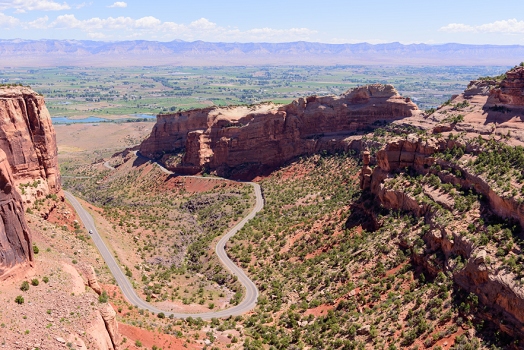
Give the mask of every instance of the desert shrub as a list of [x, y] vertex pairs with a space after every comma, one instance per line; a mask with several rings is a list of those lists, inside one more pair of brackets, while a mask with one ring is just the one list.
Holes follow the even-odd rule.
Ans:
[[27, 281], [23, 281], [20, 288], [21, 291], [28, 291], [29, 289], [29, 282]]
[[18, 304], [23, 304], [24, 302], [24, 298], [20, 295], [19, 295], [15, 298], [15, 302]]
[[103, 291], [100, 295], [98, 299], [99, 303], [107, 303], [109, 298], [109, 297], [106, 291]]
[[427, 115], [431, 115], [431, 114], [435, 113], [436, 109], [434, 108], [429, 108], [431, 109], [426, 109], [425, 112]]

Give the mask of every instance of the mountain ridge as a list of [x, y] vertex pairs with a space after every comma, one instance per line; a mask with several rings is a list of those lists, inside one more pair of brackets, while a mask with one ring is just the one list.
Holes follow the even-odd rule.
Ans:
[[377, 65], [381, 64], [400, 65], [433, 65], [437, 64], [456, 65], [511, 65], [521, 60], [524, 55], [524, 45], [475, 45], [451, 43], [441, 44], [403, 44], [399, 43], [373, 44], [366, 43], [348, 44], [330, 44], [302, 41], [282, 43], [236, 43], [195, 41], [191, 42], [178, 40], [166, 42], [140, 40], [107, 42], [88, 40], [65, 40], [43, 39], [39, 40], [3, 39], [0, 43], [0, 67], [29, 66], [53, 66], [60, 65], [83, 66], [87, 64], [92, 66], [173, 65], [296, 65], [357, 65], [362, 64]]

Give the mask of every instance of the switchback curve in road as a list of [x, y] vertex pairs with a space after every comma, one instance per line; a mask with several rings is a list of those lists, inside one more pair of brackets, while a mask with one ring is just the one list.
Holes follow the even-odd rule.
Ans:
[[[172, 315], [176, 318], [199, 317], [203, 319], [221, 318], [240, 315], [252, 310], [256, 305], [259, 294], [258, 288], [249, 278], [227, 255], [225, 251], [225, 246], [228, 240], [235, 234], [264, 207], [264, 201], [261, 190], [260, 185], [252, 182], [246, 182], [254, 188], [256, 200], [256, 204], [252, 211], [222, 237], [216, 245], [215, 251], [219, 259], [224, 266], [229, 269], [232, 274], [236, 276], [245, 289], [245, 298], [237, 305], [227, 309], [220, 310], [201, 313], [186, 313], [174, 312], [162, 310], [146, 302], [137, 295], [132, 285], [123, 272], [112, 254], [101, 238], [97, 230], [92, 216], [87, 212], [76, 198], [71, 193], [64, 191], [67, 199], [73, 206], [87, 230], [92, 230], [91, 237], [110, 270], [122, 292], [129, 302], [135, 306], [156, 313], [163, 312], [167, 317]], [[163, 167], [157, 163], [165, 173], [174, 174]], [[207, 177], [200, 177], [204, 179], [211, 179]], [[187, 176], [199, 178], [198, 176]], [[220, 180], [222, 178], [212, 178]], [[136, 155], [145, 158], [140, 155]]]

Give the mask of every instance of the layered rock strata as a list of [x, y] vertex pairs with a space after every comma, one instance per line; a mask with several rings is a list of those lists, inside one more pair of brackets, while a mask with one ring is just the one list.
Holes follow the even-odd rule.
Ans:
[[[401, 187], [388, 188], [387, 183], [397, 173], [409, 167], [420, 174], [432, 173], [438, 176], [442, 182], [452, 184], [456, 187], [474, 190], [488, 200], [490, 209], [499, 216], [516, 220], [524, 227], [524, 205], [512, 197], [500, 195], [490, 187], [486, 180], [463, 167], [435, 156], [435, 153], [458, 147], [464, 148], [467, 154], [475, 154], [482, 151], [469, 144], [460, 144], [456, 140], [431, 138], [425, 139], [410, 135], [405, 138], [390, 141], [384, 148], [377, 152], [376, 159], [377, 166], [373, 169], [370, 180], [361, 181], [361, 188], [372, 192], [381, 205], [389, 209], [409, 211], [418, 217], [423, 217], [432, 229], [423, 236], [427, 249], [422, 253], [414, 253], [413, 257], [416, 262], [434, 275], [443, 270], [451, 272], [455, 283], [465, 290], [476, 294], [482, 303], [498, 313], [496, 321], [503, 331], [513, 336], [524, 337], [524, 291], [511, 273], [491, 266], [484, 247], [474, 244], [451, 227], [443, 226], [436, 219], [433, 207], [426, 202], [418, 200], [409, 190]], [[431, 188], [424, 188], [423, 192], [444, 208], [453, 209], [446, 199], [435, 194]], [[436, 252], [443, 254], [444, 260], [442, 265], [435, 265], [429, 257]], [[466, 262], [463, 268], [458, 269], [454, 266], [452, 257], [463, 256]], [[369, 169], [366, 160], [361, 173], [361, 179], [366, 179]], [[486, 313], [484, 317], [492, 319], [494, 314]], [[449, 171], [438, 171], [434, 169], [449, 169]], [[363, 152], [363, 159], [370, 157]], [[462, 176], [454, 175], [458, 170]]]
[[[408, 138], [391, 141], [381, 150], [377, 152], [377, 166], [374, 170], [369, 183], [372, 191], [378, 195], [382, 202], [387, 206], [396, 207], [401, 204], [403, 210], [410, 210], [414, 208], [409, 206], [410, 200], [403, 195], [399, 194], [403, 198], [396, 198], [397, 195], [389, 192], [384, 185], [384, 181], [392, 172], [410, 167], [422, 174], [430, 172], [433, 165], [437, 165], [444, 169], [450, 169], [461, 172], [461, 177], [456, 177], [447, 172], [435, 172], [444, 183], [451, 183], [455, 186], [472, 189], [481, 194], [489, 201], [490, 207], [498, 216], [517, 220], [524, 228], [524, 205], [511, 196], [504, 196], [494, 191], [483, 177], [473, 173], [467, 168], [461, 167], [441, 159], [434, 157], [435, 153], [458, 147], [464, 148], [466, 153], [474, 154], [482, 151], [471, 144], [465, 144], [449, 139], [423, 139], [411, 134]], [[419, 215], [424, 213], [419, 211]]]
[[61, 188], [57, 157], [56, 135], [43, 97], [27, 87], [1, 87], [0, 92], [0, 149], [4, 150], [11, 168], [15, 187], [25, 186], [22, 196], [25, 202], [31, 203], [36, 199], [51, 194], [58, 194]]
[[25, 219], [23, 206], [21, 198], [15, 187], [14, 179], [8, 159], [4, 151], [0, 149], [0, 277], [2, 277], [5, 273], [18, 264], [22, 264], [33, 260], [31, 233]]
[[60, 193], [60, 176], [57, 163], [57, 150], [55, 133], [43, 97], [26, 87], [0, 87], [0, 237], [0, 277], [6, 273], [11, 267], [33, 260], [31, 233], [26, 223], [24, 215], [24, 205], [28, 205], [37, 199], [47, 195]]
[[308, 155], [324, 150], [346, 150], [348, 144], [342, 140], [358, 131], [367, 129], [389, 122], [421, 114], [416, 105], [407, 98], [401, 97], [391, 85], [380, 85], [376, 84], [353, 89], [339, 96], [333, 96], [300, 98], [287, 105], [262, 104], [250, 107], [214, 107], [158, 116], [157, 122], [150, 136], [140, 145], [140, 153], [150, 158], [160, 159], [163, 164], [172, 171], [183, 173], [197, 173], [204, 169], [214, 171], [225, 177], [233, 170], [248, 168], [254, 173], [261, 169], [279, 166], [285, 162], [298, 156]]
[[500, 84], [499, 88], [492, 90], [493, 97], [501, 103], [506, 104], [513, 105], [524, 106], [524, 67], [520, 66], [514, 68], [507, 72], [505, 77]]

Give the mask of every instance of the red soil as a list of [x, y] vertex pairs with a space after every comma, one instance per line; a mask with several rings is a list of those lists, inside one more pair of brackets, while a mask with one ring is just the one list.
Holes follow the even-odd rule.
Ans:
[[207, 179], [201, 178], [179, 177], [170, 177], [172, 178], [167, 178], [162, 188], [168, 190], [179, 189], [183, 189], [189, 193], [198, 193], [210, 191], [217, 187], [226, 189], [231, 188], [242, 186], [243, 185], [234, 181], [230, 181], [218, 180], [211, 177]]
[[[118, 325], [120, 334], [127, 339], [126, 343], [122, 346], [131, 350], [151, 349], [153, 345], [164, 350], [173, 349], [180, 349], [184, 348], [191, 349], [198, 349], [202, 348], [200, 345], [186, 343], [185, 341], [174, 336], [169, 335], [147, 330], [126, 324], [120, 323]], [[137, 347], [134, 343], [138, 340], [142, 343], [142, 347]], [[185, 343], [187, 347], [183, 347]]]
[[[455, 341], [456, 338], [466, 332], [461, 328], [459, 328], [457, 332], [453, 334], [452, 334], [448, 337], [440, 340], [435, 343], [434, 347], [439, 346], [443, 347], [441, 348], [444, 349], [449, 349], [454, 345]], [[447, 343], [445, 346], [444, 343]]]
[[280, 251], [281, 255], [283, 253], [287, 253], [294, 244], [297, 241], [303, 237], [306, 233], [305, 231], [298, 231], [297, 233], [289, 238], [285, 245]]
[[311, 314], [315, 316], [315, 317], [327, 315], [328, 311], [334, 309], [336, 305], [326, 305], [324, 304], [317, 307], [310, 309], [309, 309], [304, 312], [304, 316], [308, 316]]
[[54, 224], [58, 226], [67, 226], [70, 231], [74, 231], [74, 220], [80, 221], [76, 214], [76, 212], [68, 202], [59, 203], [58, 206], [52, 209], [47, 217], [47, 221]]
[[405, 261], [396, 267], [387, 271], [386, 274], [387, 277], [397, 274], [398, 271], [408, 264], [409, 261]]

